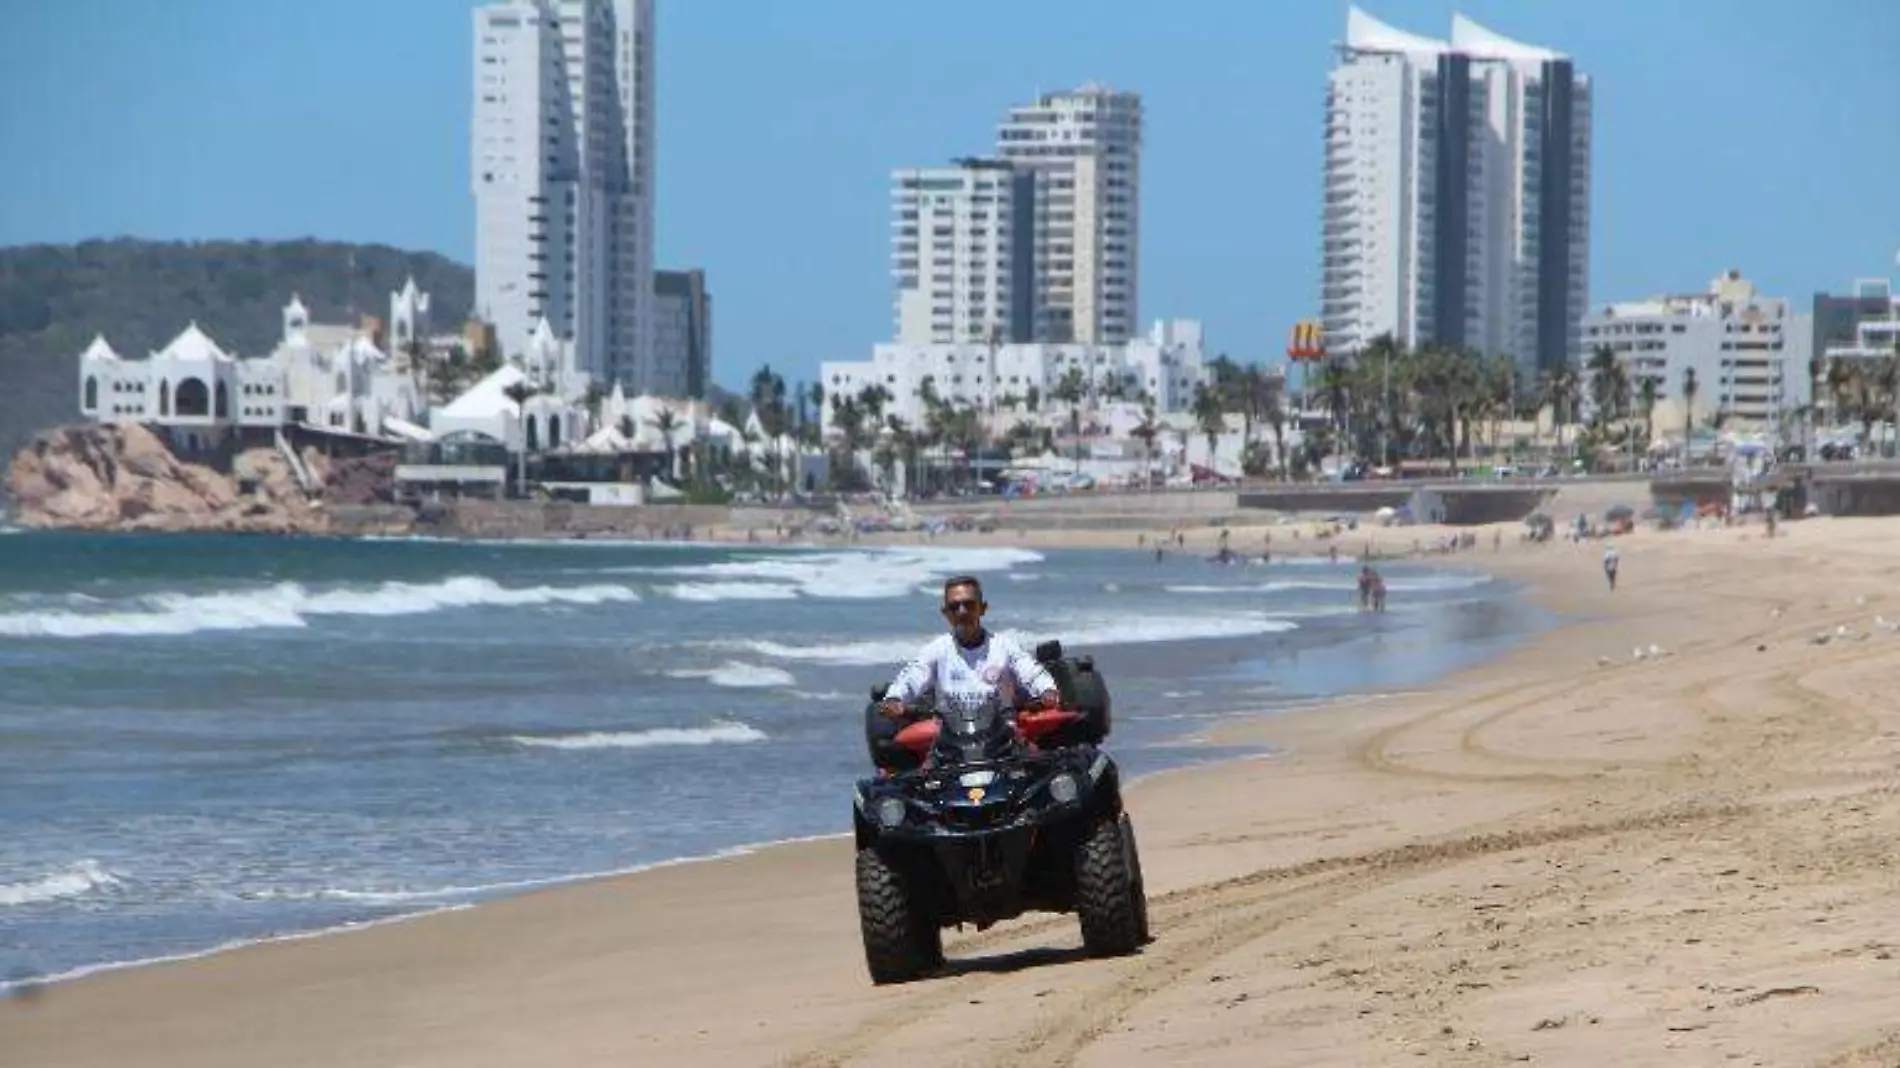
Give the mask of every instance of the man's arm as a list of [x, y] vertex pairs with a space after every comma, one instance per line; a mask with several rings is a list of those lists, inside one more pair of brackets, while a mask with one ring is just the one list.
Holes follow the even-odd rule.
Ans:
[[886, 703], [906, 704], [915, 700], [929, 690], [935, 676], [941, 639], [933, 639], [899, 671], [887, 690], [885, 698]]
[[1056, 691], [1054, 679], [1047, 669], [1019, 644], [1010, 640], [1005, 651], [1010, 670], [1024, 691], [1033, 696], [1046, 699], [1052, 697]]

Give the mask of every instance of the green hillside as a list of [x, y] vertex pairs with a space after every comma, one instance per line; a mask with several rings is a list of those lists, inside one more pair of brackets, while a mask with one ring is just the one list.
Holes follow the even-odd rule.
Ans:
[[439, 330], [460, 327], [473, 303], [473, 270], [439, 255], [380, 246], [311, 240], [170, 242], [122, 239], [67, 245], [0, 247], [0, 419], [0, 456], [9, 457], [35, 430], [77, 419], [77, 357], [95, 334], [103, 334], [120, 355], [134, 359], [160, 348], [193, 319], [226, 350], [247, 357], [269, 353], [281, 335], [281, 309], [293, 292], [300, 295], [316, 322], [350, 322], [349, 309], [387, 317], [389, 296], [411, 273], [432, 298], [432, 316]]

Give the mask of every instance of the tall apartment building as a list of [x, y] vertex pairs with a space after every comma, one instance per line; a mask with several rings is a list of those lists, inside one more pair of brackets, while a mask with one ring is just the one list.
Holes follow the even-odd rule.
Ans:
[[[1585, 351], [1607, 346], [1628, 371], [1633, 390], [1641, 390], [1643, 381], [1654, 381], [1657, 400], [1674, 405], [1680, 417], [1685, 371], [1694, 369], [1698, 387], [1694, 404], [1699, 420], [1719, 412], [1737, 425], [1770, 429], [1809, 401], [1808, 361], [1813, 337], [1808, 315], [1796, 312], [1792, 301], [1762, 295], [1739, 271], [1729, 270], [1712, 281], [1706, 292], [1659, 296], [1640, 301], [1609, 304], [1588, 313], [1581, 324]], [[1659, 426], [1659, 433], [1680, 428]]]
[[1041, 341], [1119, 344], [1129, 339], [1138, 320], [1139, 195], [1142, 112], [1139, 94], [1088, 84], [1074, 90], [1043, 95], [1033, 103], [1012, 108], [998, 130], [997, 156], [1033, 171], [1036, 179], [1034, 250], [1036, 265], [1034, 338]]
[[643, 390], [653, 377], [654, 55], [654, 0], [517, 0], [476, 9], [471, 174], [476, 207], [476, 314], [493, 324], [504, 354], [522, 351], [543, 316], [558, 336], [573, 343], [580, 366], [601, 381], [618, 381], [629, 390]]
[[1032, 172], [998, 160], [961, 159], [948, 166], [896, 169], [892, 179], [892, 270], [897, 286], [895, 336], [900, 343], [1018, 341], [1032, 340], [1034, 303], [1035, 176]]
[[704, 270], [693, 269], [681, 271], [660, 270], [655, 273], [656, 300], [654, 307], [655, 336], [654, 379], [647, 391], [662, 397], [704, 399], [711, 381], [712, 335], [712, 298], [706, 287]]
[[1455, 15], [1449, 42], [1398, 31], [1352, 6], [1326, 100], [1321, 309], [1328, 351], [1350, 354], [1387, 332], [1408, 346], [1433, 342], [1512, 356], [1526, 375], [1579, 360], [1581, 319], [1587, 302], [1591, 85], [1561, 53], [1511, 40]]

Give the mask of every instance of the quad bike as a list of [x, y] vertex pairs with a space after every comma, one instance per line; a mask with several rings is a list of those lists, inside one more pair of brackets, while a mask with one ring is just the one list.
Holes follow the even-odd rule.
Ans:
[[907, 710], [906, 719], [925, 716], [890, 735], [890, 722], [877, 707], [883, 688], [873, 689], [866, 732], [879, 773], [857, 784], [854, 811], [858, 908], [868, 968], [874, 983], [903, 982], [943, 966], [942, 929], [969, 923], [979, 929], [1033, 911], [1077, 914], [1085, 951], [1099, 957], [1132, 953], [1149, 940], [1146, 896], [1132, 823], [1122, 805], [1118, 767], [1099, 745], [1109, 729], [1107, 691], [1088, 658], [1063, 659], [1059, 643], [1049, 642], [1037, 649], [1065, 698], [1057, 710], [1014, 712], [993, 701], [968, 709]]

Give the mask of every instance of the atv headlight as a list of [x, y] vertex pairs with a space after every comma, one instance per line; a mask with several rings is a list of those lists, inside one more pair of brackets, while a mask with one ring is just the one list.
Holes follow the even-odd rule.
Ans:
[[906, 804], [900, 797], [888, 796], [878, 802], [875, 809], [877, 821], [884, 829], [893, 829], [901, 825], [906, 817]]
[[1064, 772], [1056, 775], [1050, 780], [1047, 788], [1050, 796], [1055, 802], [1065, 804], [1075, 801], [1079, 794], [1079, 784], [1076, 778], [1070, 773]]

